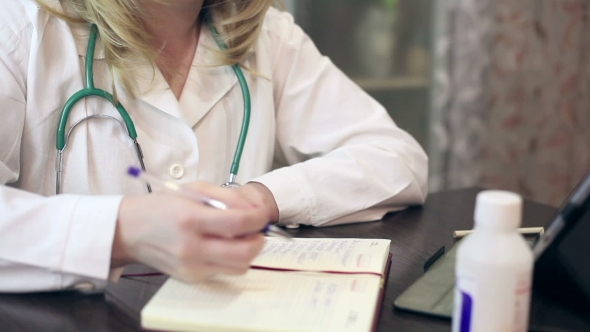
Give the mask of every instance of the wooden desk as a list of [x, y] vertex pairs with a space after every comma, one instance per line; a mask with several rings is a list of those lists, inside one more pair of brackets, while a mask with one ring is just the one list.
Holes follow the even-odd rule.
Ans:
[[[412, 208], [405, 211], [388, 215], [383, 221], [370, 223], [320, 228], [303, 227], [291, 231], [295, 237], [341, 237], [392, 238], [391, 250], [393, 259], [385, 297], [380, 315], [379, 331], [450, 331], [450, 321], [397, 311], [393, 308], [392, 301], [422, 274], [424, 262], [443, 245], [449, 248], [455, 243], [452, 237], [453, 230], [471, 228], [475, 197], [479, 189], [467, 189], [431, 194], [423, 207]], [[42, 294], [8, 295], [0, 294], [0, 331], [89, 331], [137, 331], [139, 327], [139, 312], [167, 277], [148, 277], [150, 278], [123, 279], [109, 287], [106, 294], [86, 295], [75, 292], [62, 292]], [[556, 211], [552, 207], [525, 201], [523, 221], [523, 226], [543, 226]], [[561, 313], [558, 318], [573, 322], [570, 327], [574, 330], [589, 331], [590, 325], [566, 313]], [[126, 272], [150, 271], [144, 266], [131, 266]], [[542, 317], [544, 308], [532, 309], [534, 315]], [[545, 320], [551, 320], [556, 317], [549, 317]]]

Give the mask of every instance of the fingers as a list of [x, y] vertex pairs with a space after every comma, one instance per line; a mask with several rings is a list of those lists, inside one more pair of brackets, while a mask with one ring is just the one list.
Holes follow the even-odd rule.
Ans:
[[264, 229], [270, 220], [264, 210], [260, 208], [245, 210], [218, 210], [207, 208], [197, 207], [195, 210], [195, 219], [199, 221], [195, 225], [198, 232], [209, 235], [213, 235], [226, 238], [231, 237], [238, 237], [248, 235], [259, 232]]
[[238, 269], [238, 268], [224, 266], [218, 265], [214, 263], [207, 263], [207, 268], [212, 272], [210, 276], [219, 275], [219, 274], [232, 275], [242, 275], [248, 272], [248, 268], [242, 268]]
[[184, 188], [195, 191], [197, 193], [220, 201], [226, 204], [229, 208], [244, 209], [254, 208], [255, 206], [252, 202], [245, 197], [239, 192], [234, 190], [229, 190], [216, 185], [210, 183], [200, 182], [193, 182], [195, 183], [190, 183], [183, 186]]
[[242, 275], [246, 273], [249, 269], [237, 269], [219, 265], [212, 263], [208, 263], [201, 266], [199, 266], [199, 270], [195, 270], [194, 273], [187, 273], [179, 275], [169, 274], [175, 278], [182, 281], [186, 283], [197, 283], [208, 279], [216, 275]]
[[248, 271], [251, 262], [262, 249], [264, 245], [264, 240], [263, 236], [257, 234], [239, 239], [227, 239], [208, 237], [199, 239], [199, 242], [187, 243], [183, 250], [183, 253], [177, 256], [176, 267], [171, 269], [171, 274], [176, 278], [186, 282], [192, 283], [200, 281], [217, 274], [222, 274], [237, 275], [244, 274]]
[[[258, 207], [254, 205], [237, 190], [231, 190], [208, 183], [200, 182], [184, 185], [184, 188], [195, 191], [200, 194], [223, 202], [230, 208], [226, 210], [215, 209], [198, 202], [193, 202], [193, 208], [185, 210], [188, 229], [192, 228], [204, 234], [228, 237], [242, 236], [261, 231], [270, 220], [269, 213], [265, 210], [263, 206]], [[194, 220], [194, 226], [191, 224]]]
[[238, 240], [217, 238], [204, 238], [200, 247], [204, 256], [207, 257], [207, 263], [227, 268], [237, 273], [244, 273], [249, 267], [251, 262], [263, 248], [265, 241], [262, 235], [257, 234], [242, 238]]
[[229, 208], [224, 210], [212, 208], [201, 203], [165, 192], [142, 196], [123, 202], [119, 212], [118, 225], [121, 229], [120, 235], [126, 251], [133, 260], [152, 266], [185, 282], [196, 282], [217, 274], [242, 274], [246, 272], [251, 262], [264, 246], [264, 239], [260, 232], [269, 223], [269, 217], [263, 207], [256, 207], [235, 190], [225, 189], [207, 183], [195, 183], [185, 186], [190, 190], [194, 190], [200, 194], [219, 200], [227, 204]]

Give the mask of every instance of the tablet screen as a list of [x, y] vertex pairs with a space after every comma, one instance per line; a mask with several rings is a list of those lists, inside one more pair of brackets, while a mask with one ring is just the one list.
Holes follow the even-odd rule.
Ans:
[[575, 282], [590, 300], [590, 260], [588, 256], [590, 253], [590, 209], [586, 209], [582, 215], [572, 227], [562, 240], [557, 244], [557, 257], [568, 271], [570, 276], [574, 279]]

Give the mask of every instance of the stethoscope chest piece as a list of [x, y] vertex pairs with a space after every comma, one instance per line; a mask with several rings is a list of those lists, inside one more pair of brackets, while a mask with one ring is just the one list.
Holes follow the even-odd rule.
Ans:
[[236, 175], [237, 174], [232, 171], [230, 171], [230, 174], [227, 182], [223, 183], [221, 187], [226, 188], [237, 188], [241, 186], [239, 183], [235, 181]]
[[237, 188], [241, 186], [239, 183], [233, 182], [227, 182], [222, 185], [223, 188]]

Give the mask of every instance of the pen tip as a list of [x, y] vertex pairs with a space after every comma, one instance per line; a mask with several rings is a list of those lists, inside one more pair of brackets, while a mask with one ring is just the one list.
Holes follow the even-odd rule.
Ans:
[[141, 171], [142, 170], [137, 167], [133, 166], [130, 166], [127, 171], [128, 174], [134, 177], [138, 177], [140, 175]]

